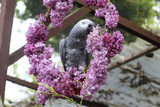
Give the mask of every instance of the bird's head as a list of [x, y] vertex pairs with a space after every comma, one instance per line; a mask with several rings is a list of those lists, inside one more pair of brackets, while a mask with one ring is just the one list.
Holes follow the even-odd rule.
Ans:
[[92, 20], [86, 19], [84, 19], [80, 21], [75, 25], [78, 25], [80, 28], [80, 32], [82, 29], [82, 32], [86, 32], [88, 34], [93, 30], [91, 29], [95, 26], [94, 22], [90, 21]]
[[71, 36], [73, 38], [86, 38], [88, 34], [93, 30], [91, 29], [95, 26], [94, 22], [88, 19], [82, 19], [84, 20], [80, 20], [72, 29], [69, 36]]

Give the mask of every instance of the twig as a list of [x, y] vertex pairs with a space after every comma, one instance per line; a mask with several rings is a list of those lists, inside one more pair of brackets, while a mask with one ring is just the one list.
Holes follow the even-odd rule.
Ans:
[[153, 76], [148, 74], [149, 73], [142, 73], [136, 70], [131, 68], [132, 67], [127, 67], [121, 66], [120, 68], [124, 70], [128, 70], [127, 71], [132, 73], [135, 74], [139, 74], [141, 76], [147, 77], [145, 78], [147, 79], [151, 82], [153, 82], [159, 85], [160, 85], [160, 79], [157, 78]]
[[90, 68], [91, 64], [90, 64], [85, 68], [84, 72], [85, 71], [86, 74], [88, 72], [86, 71]]
[[51, 6], [46, 13], [45, 15], [46, 17], [46, 21], [42, 23], [44, 23], [47, 27], [51, 22], [50, 15], [50, 12], [52, 8]]

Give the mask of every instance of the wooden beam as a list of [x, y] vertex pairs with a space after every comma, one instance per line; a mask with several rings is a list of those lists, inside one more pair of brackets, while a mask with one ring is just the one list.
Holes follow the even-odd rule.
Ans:
[[[59, 33], [59, 32], [63, 30], [75, 22], [79, 20], [84, 16], [90, 12], [91, 10], [91, 9], [84, 7], [82, 7], [73, 13], [67, 16], [64, 20], [63, 26], [64, 27], [55, 29], [53, 28], [49, 29], [49, 32], [48, 39], [54, 36]], [[9, 64], [8, 66], [13, 64], [14, 62], [18, 60], [25, 55], [23, 54], [24, 46], [21, 47], [21, 48], [14, 52], [15, 53], [10, 54], [9, 59]]]
[[1, 4], [2, 8], [1, 8], [0, 25], [0, 61], [1, 59], [0, 64], [0, 96], [2, 97], [2, 101], [4, 101], [5, 87], [7, 75], [6, 76], [7, 72], [8, 64], [9, 60], [9, 56], [10, 42], [11, 33], [13, 20], [15, 8], [16, 0], [1, 0]]
[[8, 63], [9, 66], [16, 62], [18, 60], [22, 57], [24, 56], [24, 54], [23, 49], [24, 51], [24, 46], [23, 46], [17, 50], [13, 53], [9, 55], [9, 65]]
[[19, 84], [19, 85], [27, 87], [32, 89], [37, 90], [38, 86], [38, 84], [33, 83], [25, 81], [25, 80], [18, 79], [18, 78], [7, 75], [7, 80], [12, 82], [13, 83]]
[[[118, 27], [123, 29], [127, 31], [132, 34], [134, 34], [134, 35], [139, 37], [159, 47], [160, 47], [160, 37], [156, 35], [151, 32], [144, 29], [138, 26], [132, 22], [128, 20], [127, 19], [120, 16], [119, 21]], [[76, 2], [82, 5], [87, 7], [88, 6], [81, 0], [75, 0]], [[93, 10], [93, 11], [97, 9], [98, 9], [98, 8], [94, 6], [90, 6], [90, 7], [87, 8], [89, 8]]]
[[151, 44], [158, 46], [156, 47], [160, 47], [160, 37], [156, 35], [151, 32], [144, 29], [138, 26], [132, 22], [126, 19], [127, 18], [120, 17], [119, 22], [119, 23], [118, 27], [123, 29], [127, 31], [132, 34], [134, 34], [134, 35], [139, 37], [147, 41], [148, 42], [153, 43]]
[[148, 53], [150, 53], [160, 48], [155, 46], [151, 48], [139, 53], [140, 54], [137, 54], [133, 56], [132, 57], [120, 62], [115, 63], [115, 64], [110, 66], [109, 68], [108, 66], [108, 71], [109, 71], [115, 68], [127, 63], [138, 58], [143, 56], [147, 54]]
[[[91, 101], [83, 100], [82, 105], [84, 105], [90, 107], [108, 107], [107, 103], [105, 106], [105, 104], [93, 101]], [[82, 98], [76, 97], [72, 97], [74, 101], [77, 101], [75, 102], [80, 103], [81, 99]]]

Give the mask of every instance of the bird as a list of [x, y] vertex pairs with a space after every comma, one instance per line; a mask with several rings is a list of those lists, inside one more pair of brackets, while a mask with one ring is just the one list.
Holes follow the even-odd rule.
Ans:
[[64, 70], [67, 71], [67, 69], [71, 67], [74, 68], [79, 68], [79, 66], [83, 67], [87, 67], [89, 65], [90, 61], [89, 53], [87, 53], [86, 46], [86, 42], [87, 36], [92, 30], [92, 29], [95, 25], [96, 24], [92, 21], [88, 19], [82, 19], [74, 25], [74, 26], [71, 30], [67, 38], [63, 39], [61, 39], [59, 45], [59, 49], [61, 60], [61, 61], [63, 65]]

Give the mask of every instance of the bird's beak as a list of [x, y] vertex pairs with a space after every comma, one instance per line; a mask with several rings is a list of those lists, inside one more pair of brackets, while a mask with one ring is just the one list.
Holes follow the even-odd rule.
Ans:
[[88, 29], [89, 33], [94, 29], [92, 28], [96, 26], [95, 25], [93, 22], [88, 25]]

